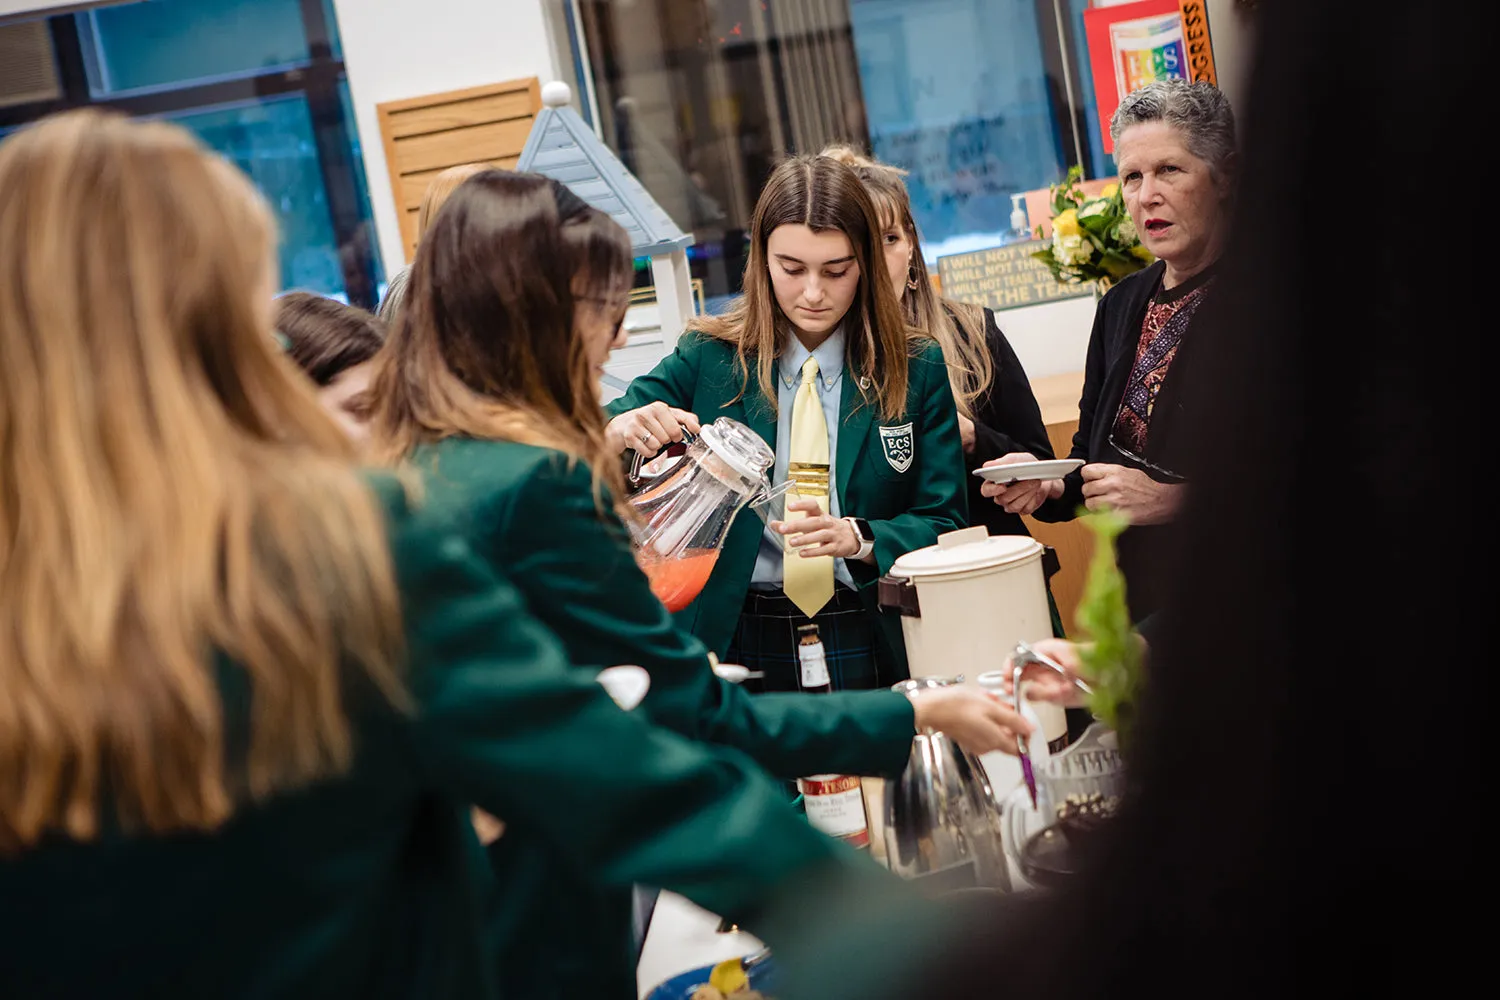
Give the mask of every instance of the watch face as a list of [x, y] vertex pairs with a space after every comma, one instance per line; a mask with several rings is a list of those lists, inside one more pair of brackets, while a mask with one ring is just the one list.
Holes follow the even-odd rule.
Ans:
[[867, 520], [860, 518], [856, 518], [854, 522], [858, 533], [862, 539], [872, 543], [875, 539], [873, 531]]

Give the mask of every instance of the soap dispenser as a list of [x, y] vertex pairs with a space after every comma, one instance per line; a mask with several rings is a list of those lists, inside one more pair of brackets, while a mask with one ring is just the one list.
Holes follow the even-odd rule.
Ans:
[[1010, 196], [1013, 206], [1010, 216], [1011, 235], [1013, 240], [1025, 240], [1030, 238], [1027, 215], [1023, 202], [1024, 194], [1020, 193], [1015, 193]]

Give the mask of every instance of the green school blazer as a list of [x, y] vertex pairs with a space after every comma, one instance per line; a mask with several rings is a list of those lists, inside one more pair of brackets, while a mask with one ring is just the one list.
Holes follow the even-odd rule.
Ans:
[[[719, 913], [740, 914], [769, 941], [795, 926], [761, 911], [813, 872], [842, 872], [850, 886], [894, 881], [813, 829], [787, 807], [782, 790], [738, 753], [696, 745], [617, 708], [587, 672], [570, 667], [555, 639], [526, 613], [520, 596], [454, 535], [409, 508], [388, 480], [379, 486], [391, 512], [392, 547], [404, 600], [414, 714], [399, 714], [377, 700], [356, 675], [346, 678], [357, 744], [355, 765], [341, 777], [247, 807], [213, 834], [127, 835], [116, 831], [85, 845], [60, 838], [18, 855], [0, 855], [0, 991], [5, 997], [92, 1000], [407, 998], [471, 1000], [497, 996], [495, 960], [482, 929], [484, 914], [534, 872], [490, 871], [469, 822], [471, 802], [506, 820], [505, 841], [544, 846], [554, 868], [582, 881], [623, 888], [639, 881], [674, 888]], [[250, 709], [244, 676], [232, 664], [217, 663], [230, 746], [248, 731]], [[615, 944], [572, 935], [566, 943], [579, 955]], [[546, 956], [511, 952], [512, 961], [544, 962]]]
[[[519, 589], [530, 611], [560, 639], [570, 660], [588, 671], [628, 662], [651, 673], [651, 687], [641, 708], [652, 721], [696, 740], [735, 747], [781, 778], [826, 772], [894, 775], [906, 765], [914, 730], [913, 708], [905, 696], [887, 691], [752, 696], [713, 674], [705, 645], [675, 624], [636, 563], [626, 530], [613, 509], [596, 504], [590, 468], [555, 451], [513, 442], [452, 438], [418, 449], [412, 464], [423, 473], [428, 508], [444, 513], [473, 550], [504, 571]], [[542, 841], [508, 834], [490, 849], [495, 866], [531, 888], [531, 897], [507, 889], [493, 914], [493, 934], [502, 949], [551, 955], [545, 963], [501, 962], [520, 974], [501, 983], [507, 996], [616, 996], [634, 977], [629, 895], [577, 878], [564, 859]], [[615, 964], [606, 967], [574, 942], [580, 934], [614, 943]], [[528, 978], [544, 965], [554, 970], [547, 984]]]
[[[878, 611], [876, 582], [902, 554], [936, 543], [937, 535], [966, 526], [967, 502], [962, 474], [965, 466], [954, 401], [939, 345], [928, 340], [913, 350], [906, 410], [893, 420], [882, 417], [875, 402], [864, 400], [855, 380], [846, 377], [842, 390], [836, 481], [842, 515], [867, 518], [875, 534], [875, 566], [851, 560], [846, 563], [868, 610], [880, 620], [878, 657], [883, 673], [902, 679], [909, 674], [898, 615]], [[751, 383], [739, 400], [743, 384], [732, 345], [691, 332], [649, 373], [635, 379], [626, 394], [605, 406], [610, 416], [657, 401], [692, 412], [705, 424], [723, 415], [744, 422], [775, 449], [777, 413], [754, 381], [751, 359]], [[729, 645], [747, 593], [759, 549], [762, 525], [756, 517], [737, 518], [705, 589], [696, 602], [679, 613], [679, 621], [721, 656]]]

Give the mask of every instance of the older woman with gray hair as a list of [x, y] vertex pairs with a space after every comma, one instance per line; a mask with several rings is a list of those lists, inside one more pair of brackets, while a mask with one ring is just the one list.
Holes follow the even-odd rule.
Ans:
[[[1179, 509], [1186, 488], [1183, 470], [1183, 384], [1190, 376], [1193, 345], [1204, 337], [1192, 322], [1206, 296], [1210, 296], [1231, 213], [1236, 154], [1234, 115], [1226, 97], [1206, 82], [1157, 81], [1126, 96], [1110, 124], [1125, 205], [1144, 245], [1159, 260], [1116, 284], [1099, 302], [1088, 351], [1078, 424], [1070, 456], [1087, 464], [1064, 479], [985, 484], [982, 492], [1009, 511], [1055, 522], [1074, 518], [1080, 508], [1111, 507], [1128, 517], [1132, 525], [1119, 539], [1119, 564], [1126, 578], [1133, 617], [1138, 621], [1160, 608], [1163, 582], [1153, 572], [1170, 537], [1166, 527]], [[1030, 454], [1013, 453], [986, 464], [1000, 465], [1033, 460]]]

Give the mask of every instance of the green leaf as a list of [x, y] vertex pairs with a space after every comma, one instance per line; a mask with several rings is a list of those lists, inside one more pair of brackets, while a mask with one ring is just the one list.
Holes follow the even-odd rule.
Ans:
[[1102, 236], [1115, 222], [1106, 214], [1084, 215], [1080, 212], [1078, 218], [1081, 227], [1085, 232]]
[[1094, 693], [1087, 698], [1090, 711], [1118, 733], [1122, 748], [1130, 743], [1134, 707], [1138, 704], [1144, 679], [1141, 649], [1128, 611], [1125, 580], [1118, 567], [1116, 541], [1129, 522], [1121, 515], [1108, 509], [1094, 513], [1082, 512], [1083, 522], [1095, 534], [1095, 548], [1082, 595], [1075, 611], [1075, 624], [1089, 644], [1079, 648], [1085, 674], [1090, 677]]
[[1113, 278], [1118, 279], [1135, 272], [1145, 266], [1144, 262], [1133, 256], [1114, 249], [1108, 249], [1101, 255], [1100, 264], [1109, 274]]

